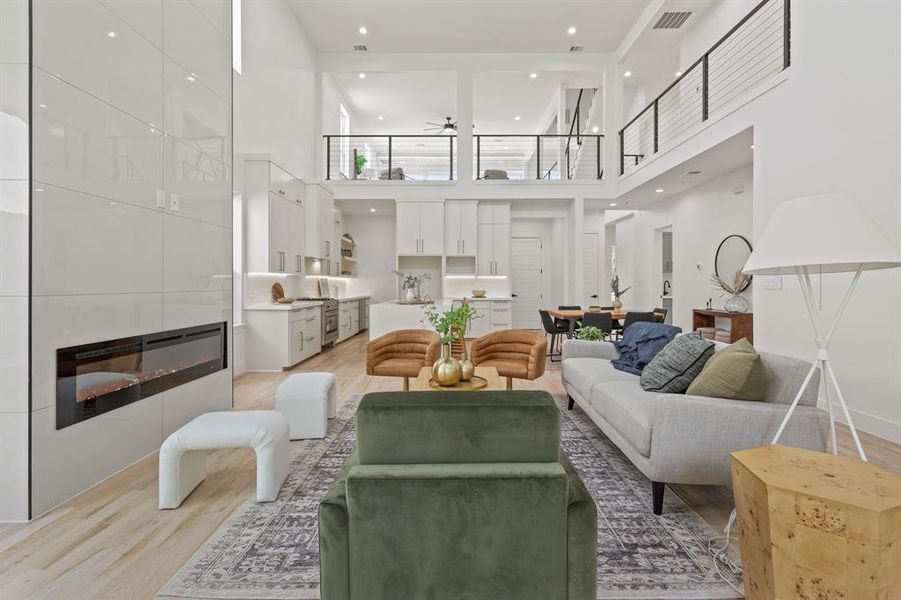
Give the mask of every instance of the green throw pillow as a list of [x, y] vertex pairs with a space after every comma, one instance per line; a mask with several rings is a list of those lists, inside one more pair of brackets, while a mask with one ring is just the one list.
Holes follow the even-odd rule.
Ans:
[[741, 400], [762, 401], [766, 399], [772, 379], [771, 372], [748, 340], [744, 338], [713, 355], [706, 363], [701, 372], [688, 387], [687, 394], [701, 396]]

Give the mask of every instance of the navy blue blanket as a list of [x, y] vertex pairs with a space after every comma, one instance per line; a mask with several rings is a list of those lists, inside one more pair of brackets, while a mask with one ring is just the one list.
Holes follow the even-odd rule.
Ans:
[[677, 334], [681, 333], [681, 328], [659, 323], [637, 322], [629, 326], [625, 331], [622, 340], [613, 342], [619, 354], [619, 358], [612, 361], [613, 368], [639, 376], [644, 368], [664, 346], [668, 344]]

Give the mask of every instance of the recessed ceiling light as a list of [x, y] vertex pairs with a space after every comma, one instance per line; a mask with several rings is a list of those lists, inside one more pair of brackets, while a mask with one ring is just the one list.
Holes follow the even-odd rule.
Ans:
[[378, 119], [379, 121], [383, 121], [384, 120], [384, 116], [380, 115], [379, 114]]
[[675, 74], [676, 77], [679, 77], [683, 75], [682, 71], [676, 71]]
[[39, 103], [39, 108], [43, 108], [41, 109], [47, 108], [47, 105], [43, 103], [41, 103], [40, 105]]
[[521, 119], [522, 118], [518, 115], [517, 114], [514, 118], [515, 121], [520, 121]]
[[109, 31], [107, 34], [107, 36], [111, 38], [115, 38], [116, 36], [116, 32], [114, 31]]
[[750, 150], [751, 149], [753, 150], [755, 146], [753, 144], [750, 146]]
[[508, 146], [504, 146], [503, 149], [505, 150], [509, 150], [509, 147]]
[[368, 33], [368, 31], [366, 27], [364, 26], [360, 26], [358, 30], [360, 34], [364, 35]]
[[194, 82], [196, 79], [196, 75], [192, 73], [191, 73], [185, 78], [190, 82]]
[[574, 35], [576, 32], [576, 27], [572, 26], [570, 26], [567, 31], [568, 34], [570, 35]]
[[538, 76], [539, 75], [535, 72], [533, 72], [528, 76], [532, 79], [536, 79]]
[[616, 202], [612, 202], [607, 205], [611, 207], [616, 207], [617, 205], [617, 203]]
[[357, 74], [360, 79], [364, 79], [366, 78], [366, 74], [364, 72], [361, 72]]
[[658, 188], [654, 191], [657, 193], [661, 193], [664, 192], [664, 189], [662, 188]]
[[370, 212], [373, 213], [377, 212], [376, 211], [376, 209], [374, 208], [370, 208]]
[[38, 192], [42, 192], [45, 190], [42, 188], [35, 188], [35, 191]]
[[592, 132], [594, 133], [598, 133], [599, 131], [599, 127], [597, 126], [593, 126], [592, 128]]
[[624, 77], [631, 77], [632, 74], [631, 71], [625, 71], [624, 73]]

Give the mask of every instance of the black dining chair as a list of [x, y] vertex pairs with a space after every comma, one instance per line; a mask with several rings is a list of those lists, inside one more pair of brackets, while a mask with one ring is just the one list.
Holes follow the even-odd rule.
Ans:
[[539, 310], [540, 315], [543, 327], [546, 333], [551, 336], [551, 341], [548, 356], [552, 362], [560, 362], [553, 358], [562, 354], [562, 346], [556, 349], [558, 350], [555, 354], [555, 348], [559, 343], [561, 335], [567, 335], [569, 331], [568, 322], [564, 321], [558, 324], [550, 315], [547, 310]]
[[[576, 310], [581, 311], [582, 307], [578, 305], [560, 305], [557, 310]], [[555, 322], [559, 324], [564, 324], [567, 328], [567, 332], [569, 329], [569, 319], [555, 319]], [[577, 331], [575, 326], [573, 329], [573, 335]], [[579, 324], [576, 322], [576, 326]]]
[[668, 309], [664, 308], [654, 308], [653, 311], [655, 314], [656, 322], [660, 323], [664, 323], [666, 319], [668, 313]]
[[628, 312], [625, 318], [623, 328], [623, 333], [631, 324], [638, 322], [649, 322], [653, 323], [656, 322], [656, 317], [654, 312]]
[[609, 338], [614, 329], [614, 322], [610, 313], [600, 312], [587, 312], [583, 314], [582, 325], [584, 327], [592, 326], [599, 329], [605, 333], [605, 337]]

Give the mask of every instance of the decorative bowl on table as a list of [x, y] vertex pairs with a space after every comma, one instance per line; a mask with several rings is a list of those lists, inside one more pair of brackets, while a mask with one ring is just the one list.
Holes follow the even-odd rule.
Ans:
[[472, 296], [475, 298], [484, 298], [486, 295], [486, 290], [472, 290]]
[[589, 306], [588, 307], [588, 312], [596, 313], [601, 312], [601, 307], [598, 305], [591, 305]]

